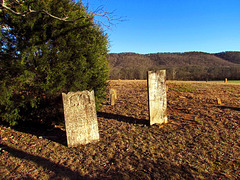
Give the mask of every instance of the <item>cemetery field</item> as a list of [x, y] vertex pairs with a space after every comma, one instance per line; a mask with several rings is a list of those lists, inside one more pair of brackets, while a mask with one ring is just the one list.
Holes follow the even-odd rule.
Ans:
[[0, 125], [0, 179], [240, 179], [240, 83], [232, 84], [197, 82], [177, 82], [171, 81], [167, 82], [168, 90], [167, 95], [168, 107], [167, 111], [168, 120], [167, 124], [148, 126], [149, 121], [147, 85], [147, 81], [109, 81], [109, 87], [117, 90], [117, 100], [113, 107], [108, 100], [104, 102], [102, 108], [97, 114], [99, 127], [100, 141], [96, 143], [70, 148], [66, 147], [66, 139], [65, 128], [59, 125], [54, 127], [26, 126], [13, 129]]

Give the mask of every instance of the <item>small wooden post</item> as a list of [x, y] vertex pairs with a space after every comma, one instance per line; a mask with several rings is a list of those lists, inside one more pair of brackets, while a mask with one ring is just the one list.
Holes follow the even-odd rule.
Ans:
[[227, 83], [228, 79], [226, 77], [225, 79], [225, 83]]
[[217, 103], [218, 105], [222, 105], [221, 99], [219, 98], [217, 98]]
[[117, 98], [117, 94], [116, 89], [110, 89], [110, 103], [112, 106], [115, 105], [115, 102]]

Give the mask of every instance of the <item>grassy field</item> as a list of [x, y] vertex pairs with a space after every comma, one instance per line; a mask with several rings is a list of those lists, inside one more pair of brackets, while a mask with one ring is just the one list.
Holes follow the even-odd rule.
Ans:
[[109, 87], [117, 89], [118, 99], [115, 105], [111, 106], [108, 101], [104, 102], [102, 108], [98, 113], [98, 118], [100, 141], [94, 144], [83, 145], [73, 148], [67, 148], [66, 143], [65, 127], [57, 126], [53, 127], [27, 126], [17, 127], [13, 129], [0, 125], [0, 179], [240, 179], [240, 91], [239, 84], [206, 83], [194, 82], [167, 82], [168, 88], [168, 124], [147, 126], [149, 120], [148, 113], [147, 81], [109, 81]]

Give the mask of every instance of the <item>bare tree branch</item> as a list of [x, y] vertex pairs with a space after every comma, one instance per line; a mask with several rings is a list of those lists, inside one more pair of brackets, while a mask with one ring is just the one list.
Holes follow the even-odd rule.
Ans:
[[[28, 10], [27, 11], [19, 12], [14, 10], [10, 7], [7, 6], [6, 0], [1, 0], [0, 2], [0, 6], [1, 10], [5, 10], [10, 12], [18, 16], [26, 16], [27, 14], [34, 13], [44, 13], [49, 16], [55, 19], [62, 21], [70, 22], [74, 22], [80, 19], [85, 18], [90, 18], [88, 17], [83, 16], [73, 20], [69, 20], [69, 17], [68, 16], [61, 18], [54, 15], [43, 9], [41, 10], [37, 10], [39, 11], [34, 10], [31, 8], [31, 4], [35, 2], [30, 2], [28, 6]], [[19, 2], [18, 0], [14, 0], [14, 3], [18, 5], [19, 6], [23, 5], [24, 1], [24, 0]]]
[[[25, 0], [12, 0], [12, 3], [9, 5], [7, 5], [7, 1], [5, 0], [0, 0], [0, 12], [3, 11], [7, 11], [12, 13], [18, 16], [25, 16], [32, 13], [43, 13], [53, 18], [61, 21], [70, 22], [74, 22], [84, 18], [89, 18], [91, 19], [96, 16], [99, 16], [107, 19], [108, 25], [99, 20], [98, 21], [95, 17], [95, 22], [104, 26], [110, 28], [111, 25], [113, 25], [112, 21], [123, 21], [122, 17], [118, 18], [114, 18], [113, 16], [113, 12], [109, 12], [104, 10], [103, 6], [99, 6], [97, 9], [92, 12], [90, 12], [91, 16], [82, 16], [76, 19], [72, 20], [70, 20], [68, 16], [62, 17], [63, 18], [54, 15], [43, 9], [41, 10], [33, 10], [31, 7], [31, 5], [35, 2], [33, 1], [28, 4], [28, 10], [21, 12], [17, 11], [12, 8], [14, 6], [23, 6], [23, 5], [25, 2]], [[89, 4], [87, 1], [87, 5], [86, 7], [88, 11], [89, 5]]]
[[107, 20], [107, 24], [103, 23], [104, 22], [96, 19], [95, 20], [96, 22], [108, 28], [109, 28], [113, 25], [115, 24], [112, 22], [116, 22], [116, 21], [120, 22], [124, 21], [123, 17], [117, 17], [119, 18], [114, 17], [114, 11], [111, 12], [105, 11], [103, 6], [99, 6], [96, 10], [92, 12], [92, 14], [94, 17], [97, 16], [105, 18]]

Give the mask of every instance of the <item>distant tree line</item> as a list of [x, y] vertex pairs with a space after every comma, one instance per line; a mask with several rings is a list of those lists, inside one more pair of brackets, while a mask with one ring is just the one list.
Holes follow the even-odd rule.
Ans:
[[202, 52], [188, 52], [184, 53], [159, 53], [147, 54], [125, 53], [121, 53], [109, 54], [108, 57], [110, 64], [110, 79], [147, 79], [147, 71], [152, 70], [167, 69], [167, 79], [170, 80], [222, 80], [226, 78], [230, 79], [239, 80], [240, 78], [240, 52], [223, 52], [215, 54], [206, 53]]
[[167, 79], [170, 80], [207, 80], [205, 81], [212, 80], [222, 80], [226, 78], [234, 80], [240, 79], [240, 66], [232, 67], [201, 67], [197, 66], [199, 67], [180, 67], [166, 68], [167, 70]]
[[124, 68], [118, 69], [116, 68], [110, 72], [110, 79], [147, 79], [147, 71], [154, 70], [166, 69], [167, 71], [167, 79], [170, 80], [202, 80], [206, 81], [213, 80], [222, 80], [226, 78], [234, 80], [239, 80], [240, 78], [240, 64], [239, 66], [225, 67], [206, 67], [196, 66], [174, 67], [166, 67], [162, 66], [153, 68], [132, 68], [134, 67]]

